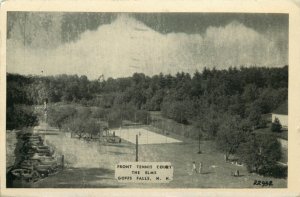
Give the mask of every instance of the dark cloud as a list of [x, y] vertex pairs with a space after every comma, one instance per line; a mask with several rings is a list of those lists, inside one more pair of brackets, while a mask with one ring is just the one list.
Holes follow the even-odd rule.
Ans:
[[[221, 26], [225, 26], [233, 21], [236, 21], [243, 24], [247, 27], [251, 28], [258, 32], [263, 33], [270, 31], [287, 35], [288, 33], [288, 14], [256, 13], [125, 13], [140, 21], [152, 29], [161, 33], [174, 33], [201, 34], [205, 33], [206, 29], [211, 26], [219, 27]], [[51, 32], [60, 38], [62, 42], [68, 42], [77, 40], [84, 31], [91, 30], [96, 30], [99, 26], [113, 22], [120, 13], [99, 13], [91, 12], [87, 13], [75, 12], [62, 13], [56, 12], [9, 12], [8, 19], [7, 38], [13, 37], [11, 33], [14, 26], [19, 25], [21, 29], [26, 29], [25, 25], [29, 26], [26, 31], [31, 32], [38, 30], [31, 26], [37, 26], [42, 29], [43, 28], [48, 31], [51, 31], [52, 25], [59, 25], [60, 29], [56, 32]], [[41, 20], [46, 26], [40, 26]]]
[[7, 66], [8, 72], [15, 72], [23, 74], [37, 74], [46, 69], [48, 74], [85, 74], [91, 78], [95, 78], [102, 74], [109, 76], [128, 76], [135, 72], [143, 72], [149, 75], [156, 74], [160, 72], [173, 74], [179, 71], [190, 72], [197, 70], [202, 70], [204, 66], [222, 68], [227, 68], [231, 66], [249, 66], [254, 65], [275, 67], [288, 64], [288, 15], [276, 14], [236, 14], [174, 13], [46, 13], [34, 13], [14, 12], [8, 14]]
[[131, 14], [139, 20], [144, 22], [147, 25], [157, 31], [162, 33], [179, 32], [187, 33], [189, 34], [204, 33], [209, 26], [225, 26], [233, 21], [237, 21], [243, 24], [247, 27], [252, 28], [259, 32], [264, 32], [269, 29], [280, 29], [286, 31], [288, 30], [288, 14], [270, 14], [248, 13], [142, 13], [138, 14]]

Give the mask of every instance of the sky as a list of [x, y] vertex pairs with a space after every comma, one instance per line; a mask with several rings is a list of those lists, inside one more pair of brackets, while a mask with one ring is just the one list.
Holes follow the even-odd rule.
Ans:
[[72, 74], [85, 75], [90, 79], [96, 79], [103, 74], [105, 78], [110, 77], [127, 77], [136, 72], [143, 73], [150, 76], [161, 73], [168, 74], [175, 74], [179, 72], [186, 72], [193, 73], [197, 70], [201, 72], [204, 67], [222, 69], [226, 69], [233, 66], [255, 66], [280, 67], [288, 64], [288, 14], [253, 14], [231, 13], [78, 13], [48, 12], [9, 12], [7, 22], [7, 72], [29, 75], [45, 75]]

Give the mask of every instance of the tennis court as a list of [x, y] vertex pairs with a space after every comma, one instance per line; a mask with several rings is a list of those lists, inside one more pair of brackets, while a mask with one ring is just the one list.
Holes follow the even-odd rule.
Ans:
[[120, 128], [122, 129], [110, 130], [111, 134], [114, 132], [116, 136], [118, 136], [123, 139], [134, 144], [136, 143], [136, 135], [138, 135], [138, 143], [142, 145], [149, 144], [157, 144], [174, 143], [178, 143], [182, 142], [182, 141], [163, 135], [150, 131], [145, 128]]

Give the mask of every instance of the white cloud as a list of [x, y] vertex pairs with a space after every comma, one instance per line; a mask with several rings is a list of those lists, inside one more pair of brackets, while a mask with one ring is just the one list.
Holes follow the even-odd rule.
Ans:
[[138, 21], [128, 16], [123, 15], [111, 24], [101, 26], [95, 31], [88, 31], [82, 34], [80, 38], [75, 42], [63, 44], [56, 48], [39, 50], [27, 47], [25, 48], [19, 43], [11, 39], [7, 40], [7, 68], [8, 72], [15, 72], [25, 74], [40, 74], [41, 70], [45, 70], [46, 74], [50, 75], [63, 73], [72, 74], [86, 75], [90, 78], [96, 78], [103, 73], [107, 77], [111, 76], [115, 77], [128, 76], [135, 72], [143, 72], [148, 75], [158, 74], [160, 72], [173, 74], [179, 71], [189, 72], [193, 72], [197, 69], [202, 70], [204, 66], [215, 66], [218, 68], [226, 68], [230, 66], [250, 65], [279, 66], [286, 64], [286, 60], [276, 46], [275, 41], [237, 22], [231, 23], [224, 27], [209, 27], [204, 35], [179, 33], [162, 34], [155, 31]]

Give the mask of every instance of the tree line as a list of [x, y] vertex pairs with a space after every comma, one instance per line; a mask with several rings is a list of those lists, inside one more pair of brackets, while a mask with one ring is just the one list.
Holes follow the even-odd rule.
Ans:
[[[255, 127], [263, 124], [260, 115], [272, 112], [283, 102], [287, 100], [288, 88], [288, 65], [280, 68], [252, 67], [231, 68], [222, 70], [204, 68], [202, 72], [195, 72], [192, 77], [189, 73], [178, 73], [174, 76], [161, 74], [150, 77], [146, 76], [142, 73], [136, 73], [129, 77], [115, 79], [111, 78], [105, 79], [103, 75], [96, 80], [88, 80], [87, 76], [68, 75], [46, 76], [47, 77], [35, 76], [24, 76], [13, 74], [7, 74], [7, 95], [8, 107], [13, 104], [35, 105], [42, 104], [45, 100], [50, 103], [63, 102], [73, 102], [80, 103], [86, 106], [99, 106], [104, 108], [121, 107], [119, 106], [129, 105], [139, 110], [156, 111], [162, 111], [163, 116], [173, 119], [178, 122], [186, 124], [195, 124], [215, 117], [216, 120], [223, 118], [221, 117], [216, 117], [227, 112], [232, 115], [238, 115], [244, 119], [248, 119], [251, 125]], [[215, 128], [211, 128], [211, 136], [215, 135]], [[213, 124], [207, 127], [215, 127]]]
[[[226, 155], [239, 154], [249, 168], [257, 172], [263, 172], [268, 167], [274, 167], [276, 162], [280, 159], [280, 144], [271, 136], [262, 137], [253, 133], [255, 129], [266, 127], [266, 120], [261, 116], [273, 111], [286, 101], [288, 96], [288, 66], [275, 68], [259, 67], [233, 67], [221, 70], [205, 68], [201, 72], [197, 71], [192, 75], [188, 73], [181, 72], [174, 75], [160, 73], [151, 77], [141, 73], [135, 73], [130, 77], [116, 78], [106, 78], [102, 76], [95, 80], [88, 80], [87, 76], [68, 75], [46, 76], [24, 76], [13, 74], [7, 74], [7, 117], [8, 124], [13, 118], [15, 105], [39, 105], [46, 101], [50, 103], [75, 103], [90, 107], [95, 106], [100, 109], [95, 117], [106, 120], [127, 119], [137, 122], [136, 113], [140, 123], [148, 123], [149, 111], [160, 111], [164, 117], [172, 119], [179, 123], [190, 125], [196, 128], [195, 132], [188, 135], [195, 138], [203, 134], [216, 141], [219, 148]], [[66, 118], [61, 125], [54, 121], [58, 127], [74, 122], [74, 127], [78, 128], [76, 118], [84, 119], [77, 115], [74, 111], [70, 110], [73, 114], [65, 114], [60, 110], [54, 113], [56, 118], [66, 115]], [[264, 153], [275, 155], [266, 162], [265, 157]], [[261, 163], [253, 164], [254, 160]], [[36, 120], [28, 122], [34, 124]], [[94, 123], [90, 122], [92, 128]], [[245, 157], [246, 152], [249, 157]]]

